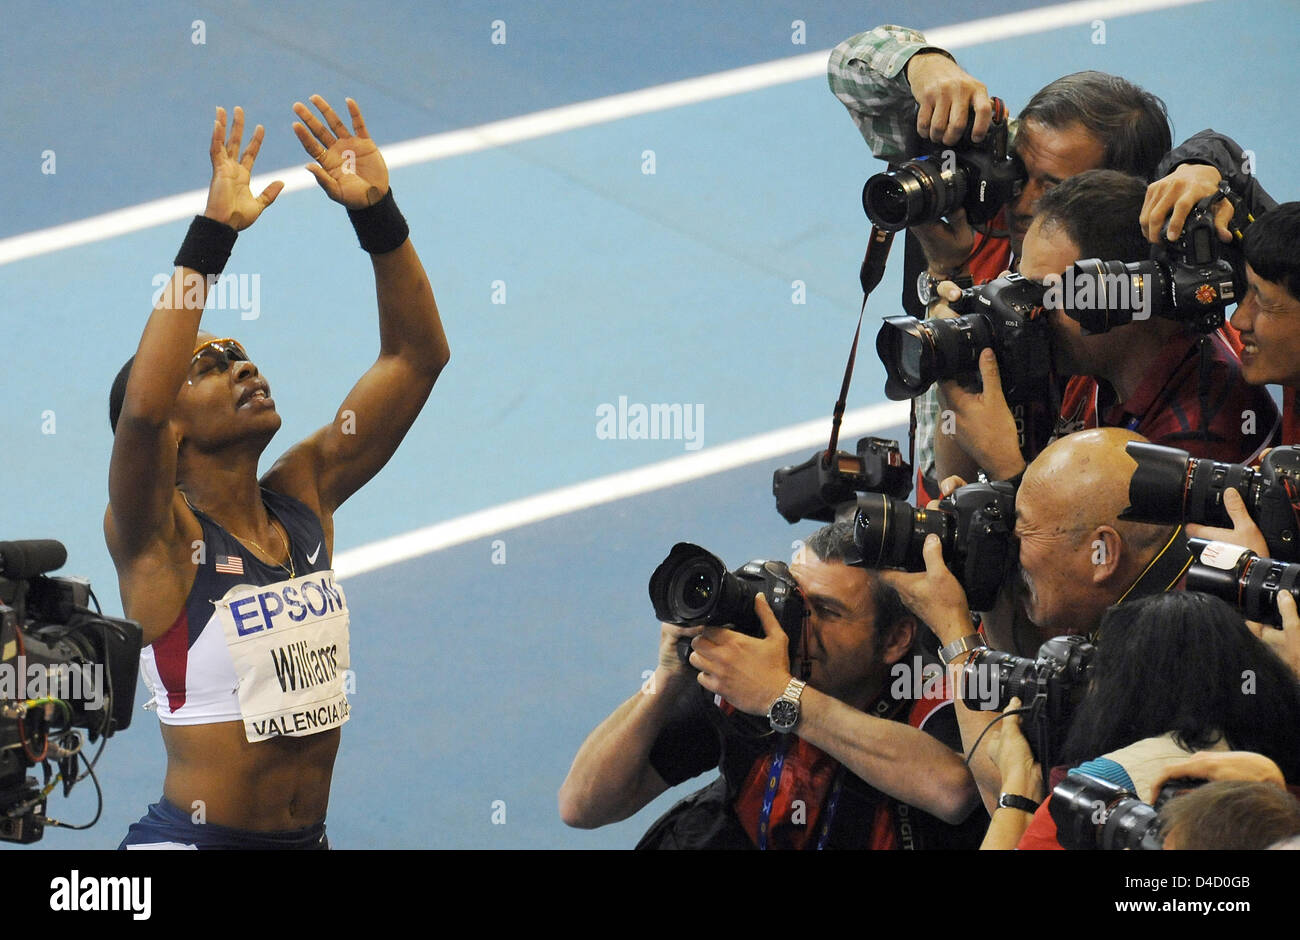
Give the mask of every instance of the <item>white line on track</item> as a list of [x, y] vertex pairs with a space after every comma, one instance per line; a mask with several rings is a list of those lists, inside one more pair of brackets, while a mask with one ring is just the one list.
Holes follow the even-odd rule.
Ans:
[[[729, 96], [823, 75], [830, 50], [824, 50], [676, 82], [382, 146], [389, 168], [413, 165], [498, 147], [561, 132]], [[1112, 18], [1204, 2], [1210, 0], [1081, 0], [926, 30], [927, 40], [940, 47], [954, 49]], [[0, 265], [145, 229], [182, 219], [202, 210], [207, 189], [198, 189], [85, 219], [0, 240]], [[314, 180], [299, 164], [252, 178], [251, 189], [257, 193], [274, 179], [284, 179], [286, 193], [315, 186]]]
[[[334, 572], [343, 579], [496, 533], [617, 500], [627, 498], [805, 449], [810, 453], [827, 442], [830, 428], [829, 418], [822, 418], [656, 463], [528, 497], [338, 553], [333, 560]], [[907, 423], [910, 408], [907, 402], [890, 402], [845, 412], [840, 438], [851, 439]]]

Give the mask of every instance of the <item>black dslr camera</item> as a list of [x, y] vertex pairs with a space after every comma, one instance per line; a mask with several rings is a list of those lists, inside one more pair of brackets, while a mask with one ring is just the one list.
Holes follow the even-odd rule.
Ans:
[[949, 306], [963, 316], [922, 320], [909, 316], [886, 317], [877, 337], [875, 347], [888, 375], [884, 393], [893, 401], [917, 397], [936, 381], [956, 379], [976, 389], [980, 387], [978, 361], [981, 350], [991, 346], [997, 358], [1004, 394], [1014, 413], [1015, 405], [1047, 399], [1051, 367], [1050, 329], [1043, 313], [1044, 287], [1019, 275], [1009, 275], [963, 291], [961, 299]]
[[[754, 560], [733, 572], [728, 572], [724, 563], [715, 555], [691, 543], [677, 543], [663, 562], [656, 569], [649, 580], [649, 596], [659, 621], [685, 626], [724, 625], [751, 636], [762, 637], [765, 632], [754, 610], [755, 598], [760, 593], [764, 594], [773, 613], [792, 643], [797, 644], [801, 635], [805, 610], [803, 597], [787, 566], [779, 561]], [[678, 652], [684, 663], [690, 656], [689, 639], [678, 643]]]
[[1058, 841], [1066, 850], [1159, 850], [1163, 848], [1164, 836], [1157, 814], [1169, 800], [1208, 782], [1197, 778], [1177, 778], [1169, 780], [1162, 786], [1153, 806], [1142, 802], [1134, 793], [1106, 780], [1075, 771], [1053, 789], [1048, 810], [1056, 825]]
[[1023, 724], [1025, 735], [1040, 765], [1050, 768], [1053, 756], [1063, 743], [1075, 711], [1087, 689], [1097, 648], [1084, 636], [1069, 635], [1052, 638], [1041, 645], [1036, 660], [987, 649], [976, 652], [964, 666], [959, 692], [966, 707], [972, 710], [1004, 710], [1012, 698], [1018, 698], [1030, 710]]
[[802, 520], [833, 522], [838, 507], [854, 501], [858, 492], [884, 493], [904, 500], [912, 490], [911, 465], [903, 459], [897, 441], [871, 437], [858, 440], [856, 456], [839, 450], [831, 460], [826, 450], [819, 452], [803, 463], [778, 469], [773, 475], [773, 491], [779, 513], [792, 524]]
[[[83, 578], [44, 576], [44, 572], [59, 568], [66, 560], [66, 549], [53, 539], [0, 543], [0, 840], [28, 843], [41, 839], [46, 823], [45, 802], [53, 786], [50, 765], [57, 762], [65, 796], [81, 778], [82, 761], [92, 779], [95, 759], [86, 760], [81, 753], [82, 737], [76, 728], [86, 729], [91, 744], [130, 725], [142, 637], [140, 624], [92, 612], [90, 584]], [[47, 785], [42, 788], [25, 771], [41, 763]]]
[[993, 122], [980, 144], [972, 143], [973, 110], [963, 138], [953, 147], [927, 143], [925, 154], [871, 177], [864, 186], [862, 198], [864, 210], [875, 226], [887, 232], [939, 220], [959, 208], [964, 209], [971, 224], [981, 224], [992, 220], [1001, 207], [1017, 195], [1026, 177], [1023, 164], [1009, 149], [1007, 111], [1001, 99], [993, 98]]
[[1287, 591], [1300, 604], [1300, 565], [1261, 557], [1245, 547], [1190, 537], [1187, 543], [1194, 559], [1186, 574], [1186, 589], [1216, 596], [1239, 610], [1246, 619], [1280, 628], [1282, 624], [1277, 602], [1279, 592]]
[[1125, 450], [1138, 463], [1129, 486], [1129, 505], [1119, 518], [1143, 523], [1172, 524], [1184, 521], [1218, 527], [1232, 527], [1232, 522], [1222, 503], [1225, 488], [1236, 488], [1274, 557], [1288, 562], [1300, 561], [1300, 446], [1291, 445], [1274, 448], [1261, 461], [1260, 469], [1191, 457], [1186, 450], [1141, 442], [1129, 442]]
[[1013, 540], [1015, 488], [1008, 482], [970, 484], [959, 488], [940, 502], [935, 510], [917, 509], [902, 499], [880, 494], [860, 495], [854, 521], [854, 538], [860, 565], [870, 568], [894, 568], [909, 571], [924, 571], [923, 543], [930, 532], [940, 537], [945, 563], [965, 590], [971, 610], [990, 610], [1014, 557]]
[[1046, 303], [1078, 321], [1087, 334], [1101, 333], [1130, 322], [1157, 316], [1181, 322], [1200, 333], [1209, 334], [1223, 326], [1226, 307], [1237, 299], [1237, 275], [1216, 232], [1212, 205], [1227, 192], [1200, 200], [1189, 215], [1179, 240], [1153, 245], [1151, 260], [1129, 263], [1096, 259], [1082, 260], [1049, 285]]

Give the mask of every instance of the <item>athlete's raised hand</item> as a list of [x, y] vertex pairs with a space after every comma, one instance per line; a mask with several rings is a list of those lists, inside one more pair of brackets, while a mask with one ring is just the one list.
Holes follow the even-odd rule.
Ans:
[[264, 137], [264, 128], [260, 124], [256, 126], [251, 140], [241, 156], [239, 152], [244, 126], [243, 108], [236, 106], [233, 113], [233, 120], [227, 136], [227, 115], [223, 108], [217, 107], [210, 145], [213, 174], [204, 216], [229, 225], [238, 231], [251, 226], [264, 209], [272, 203], [283, 188], [283, 182], [275, 181], [265, 188], [260, 196], [254, 197], [249, 188], [252, 168]]
[[330, 198], [350, 209], [362, 209], [379, 202], [389, 190], [388, 170], [376, 144], [369, 136], [359, 108], [352, 98], [345, 99], [354, 125], [351, 132], [326, 101], [318, 94], [309, 99], [325, 119], [324, 125], [302, 102], [294, 102], [293, 111], [302, 120], [293, 124], [294, 131], [309, 156], [317, 162], [306, 166]]

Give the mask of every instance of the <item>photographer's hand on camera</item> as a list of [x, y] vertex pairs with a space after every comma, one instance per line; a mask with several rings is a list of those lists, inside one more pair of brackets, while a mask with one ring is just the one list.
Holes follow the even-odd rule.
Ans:
[[927, 570], [920, 572], [882, 570], [879, 575], [882, 582], [895, 589], [905, 606], [928, 625], [942, 645], [948, 645], [974, 632], [965, 591], [944, 562], [942, 546], [939, 536], [931, 534], [927, 535], [922, 548]]
[[1287, 782], [1276, 762], [1262, 754], [1246, 751], [1200, 751], [1185, 760], [1169, 764], [1162, 768], [1151, 790], [1157, 794], [1168, 781], [1187, 778], [1209, 781], [1231, 780], [1272, 783], [1284, 788]]
[[662, 623], [656, 670], [637, 691], [592, 731], [580, 748], [558, 794], [559, 812], [566, 825], [581, 828], [594, 828], [629, 817], [666, 790], [667, 785], [650, 763], [650, 752], [659, 733], [670, 722], [682, 697], [696, 692], [694, 670], [682, 661], [678, 651], [678, 640], [696, 638], [705, 628]]
[[691, 665], [699, 670], [698, 681], [701, 686], [722, 697], [742, 712], [758, 716], [766, 715], [773, 702], [780, 697], [791, 677], [789, 665], [789, 641], [770, 608], [764, 595], [760, 593], [755, 599], [755, 610], [764, 628], [765, 636], [761, 638], [752, 637], [726, 627], [705, 627], [692, 643]]
[[[905, 606], [928, 625], [941, 646], [948, 646], [975, 632], [965, 592], [961, 585], [945, 564], [940, 539], [931, 533], [922, 545], [926, 571], [920, 572], [881, 570], [879, 578], [896, 591]], [[982, 746], [973, 755], [970, 768], [986, 808], [991, 813], [996, 805], [1001, 783], [1000, 773]], [[964, 747], [968, 753], [990, 722], [997, 717], [995, 712], [968, 710], [960, 696], [955, 696], [955, 709]], [[960, 672], [969, 656], [959, 655], [949, 663], [950, 679], [955, 683], [960, 680]]]
[[950, 146], [959, 142], [967, 126], [968, 117], [973, 107], [975, 116], [972, 128], [972, 140], [977, 143], [983, 139], [992, 121], [993, 107], [985, 85], [967, 73], [950, 56], [937, 52], [913, 54], [906, 67], [906, 76], [918, 105], [917, 132], [924, 139]]
[[1266, 559], [1272, 555], [1262, 533], [1251, 517], [1240, 494], [1236, 488], [1229, 486], [1224, 489], [1222, 500], [1223, 506], [1233, 523], [1231, 529], [1192, 523], [1186, 524], [1186, 532], [1189, 537], [1219, 541], [1248, 548]]
[[1019, 433], [1013, 416], [1003, 393], [997, 360], [992, 348], [981, 351], [979, 362], [982, 392], [970, 392], [955, 380], [939, 383], [940, 420], [936, 442], [936, 470], [940, 476], [954, 474], [971, 475], [971, 467], [962, 464], [957, 458], [964, 454], [991, 479], [1000, 480], [1010, 479], [1024, 470], [1025, 464], [1019, 448]]
[[1283, 590], [1277, 593], [1276, 605], [1282, 620], [1282, 628], [1279, 630], [1271, 626], [1247, 620], [1247, 627], [1267, 645], [1300, 677], [1300, 617], [1294, 597], [1289, 591]]
[[[1195, 163], [1183, 163], [1166, 176], [1153, 182], [1148, 188], [1139, 219], [1143, 231], [1150, 242], [1159, 243], [1166, 239], [1173, 241], [1180, 237], [1187, 217], [1197, 202], [1218, 192], [1222, 176], [1214, 166]], [[1215, 227], [1220, 241], [1230, 243], [1233, 237], [1229, 227], [1235, 211], [1231, 200], [1223, 199], [1214, 208]]]
[[923, 224], [913, 225], [909, 229], [919, 241], [926, 258], [929, 273], [936, 277], [951, 278], [970, 273], [967, 265], [974, 249], [975, 232], [968, 222], [965, 210], [958, 207], [945, 219]]
[[[1013, 713], [1023, 707], [1021, 700], [1013, 696], [1004, 712], [1007, 716], [993, 726], [983, 744], [1001, 774], [1001, 787], [1003, 793], [1021, 797], [1040, 804], [1044, 797], [1041, 768], [1035, 760], [1030, 746], [1021, 729], [1021, 716]], [[1033, 817], [1033, 812], [1027, 808], [999, 807], [994, 813], [981, 849], [1014, 849]]]
[[691, 640], [705, 630], [703, 626], [685, 627], [665, 622], [661, 624], [661, 634], [659, 650], [659, 660], [656, 670], [655, 678], [656, 688], [662, 688], [669, 685], [685, 684], [686, 681], [694, 678], [694, 672], [687, 663], [683, 661], [678, 649], [679, 640]]

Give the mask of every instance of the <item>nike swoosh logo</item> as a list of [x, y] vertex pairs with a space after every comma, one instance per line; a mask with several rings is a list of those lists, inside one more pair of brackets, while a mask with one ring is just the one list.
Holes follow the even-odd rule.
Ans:
[[308, 564], [314, 564], [320, 552], [323, 543], [318, 543], [317, 547], [314, 552], [307, 556]]

